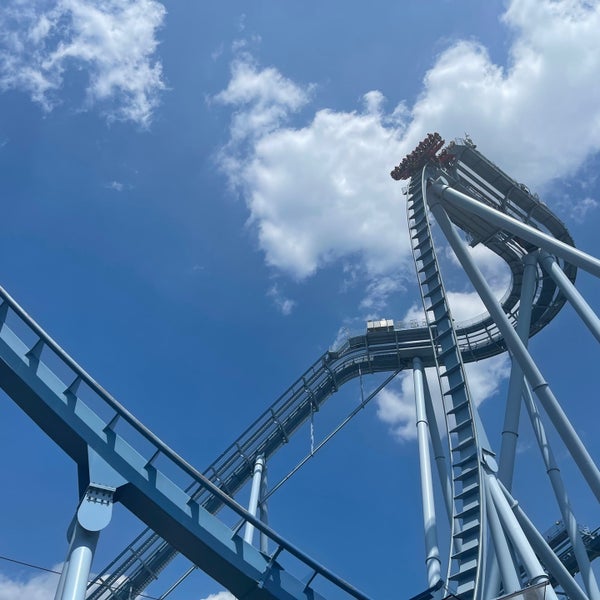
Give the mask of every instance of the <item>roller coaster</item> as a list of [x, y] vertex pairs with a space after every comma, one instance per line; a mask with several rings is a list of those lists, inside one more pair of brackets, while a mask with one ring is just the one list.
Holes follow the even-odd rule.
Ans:
[[[503, 597], [538, 597], [600, 600], [591, 562], [600, 552], [597, 533], [585, 530], [575, 517], [539, 412], [544, 411], [593, 494], [600, 501], [600, 472], [528, 351], [527, 340], [548, 325], [568, 300], [600, 341], [600, 321], [574, 287], [578, 267], [600, 277], [600, 261], [576, 249], [566, 227], [544, 203], [481, 154], [468, 138], [445, 145], [439, 134], [431, 134], [391, 173], [395, 180], [409, 179], [404, 193], [416, 276], [425, 316], [423, 326], [406, 328], [390, 320], [369, 323], [366, 330], [324, 353], [204, 471], [197, 470], [148, 429], [65, 352], [6, 291], [0, 288], [0, 384], [9, 397], [77, 463], [80, 475], [80, 503], [69, 532], [70, 546], [55, 598], [62, 600], [123, 600], [137, 597], [179, 552], [240, 599], [313, 599], [333, 597], [319, 586], [326, 580], [334, 598], [368, 599], [367, 595], [327, 569], [272, 529], [261, 516], [268, 494], [262, 477], [264, 465], [348, 381], [370, 375], [387, 374], [363, 405], [405, 369], [414, 376], [425, 541], [426, 589], [418, 598], [451, 598], [482, 600]], [[511, 494], [520, 412], [525, 406], [556, 496], [564, 527], [560, 537], [544, 538]], [[501, 448], [497, 451], [490, 445], [469, 387], [464, 365], [509, 351], [512, 363]], [[487, 313], [462, 324], [453, 319], [434, 241], [435, 235], [443, 235], [486, 307]], [[104, 569], [89, 582], [92, 559], [100, 531], [109, 525], [114, 502], [119, 502], [148, 526]], [[512, 282], [501, 300], [496, 299], [467, 249], [482, 243], [508, 264]], [[423, 374], [426, 368], [436, 369], [443, 402], [435, 402]], [[448, 523], [447, 561], [439, 550], [437, 523], [442, 518]], [[244, 508], [235, 498], [251, 484], [250, 507]], [[260, 547], [253, 546], [253, 531], [260, 533]], [[434, 492], [433, 472], [440, 478]], [[439, 228], [434, 236], [431, 216]]]

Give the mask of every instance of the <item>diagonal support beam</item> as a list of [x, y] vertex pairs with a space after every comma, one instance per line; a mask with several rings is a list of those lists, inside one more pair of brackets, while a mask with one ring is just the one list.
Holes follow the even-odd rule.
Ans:
[[600, 320], [586, 301], [562, 270], [552, 255], [543, 249], [540, 253], [540, 263], [545, 271], [551, 276], [561, 291], [567, 298], [582, 320], [596, 339], [600, 342]]
[[479, 216], [489, 222], [526, 240], [535, 245], [600, 278], [600, 260], [593, 257], [531, 226], [525, 224], [493, 208], [474, 199], [467, 195], [452, 188], [447, 184], [436, 181], [431, 184], [430, 190], [441, 202], [448, 202]]
[[428, 201], [431, 210], [460, 263], [499, 329], [511, 354], [519, 363], [534, 392], [539, 399], [556, 429], [595, 496], [600, 502], [600, 472], [557, 400], [545, 379], [512, 326], [498, 301], [489, 287], [481, 272], [475, 264], [466, 247], [444, 209], [438, 192], [441, 186], [435, 185], [431, 187], [432, 194], [429, 194]]
[[[523, 372], [518, 362], [513, 359], [510, 376], [500, 452], [498, 477], [510, 491], [511, 490], [514, 470], [520, 415], [521, 400], [523, 385]], [[523, 280], [521, 290], [518, 319], [516, 330], [518, 335], [526, 348], [528, 343], [537, 271], [537, 259], [538, 251], [529, 254], [523, 259], [524, 267]]]
[[421, 480], [421, 487], [426, 553], [426, 564], [429, 588], [435, 586], [441, 579], [441, 563], [437, 535], [437, 525], [429, 444], [429, 426], [426, 414], [423, 378], [425, 377], [422, 360], [416, 356], [413, 360], [413, 375], [416, 410], [416, 423], [418, 443]]

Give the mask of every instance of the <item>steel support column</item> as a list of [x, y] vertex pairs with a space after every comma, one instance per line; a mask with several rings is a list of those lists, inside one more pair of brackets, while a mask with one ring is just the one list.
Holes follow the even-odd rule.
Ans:
[[486, 582], [486, 597], [493, 598], [498, 596], [500, 589], [500, 580], [502, 585], [505, 595], [522, 589], [520, 578], [514, 563], [512, 554], [498, 514], [497, 508], [492, 498], [489, 485], [485, 484], [486, 498], [486, 508], [488, 519], [488, 523], [495, 552], [495, 556], [488, 552], [488, 559], [490, 562], [488, 569], [488, 574], [489, 578]]
[[423, 372], [423, 383], [425, 398], [426, 417], [429, 424], [429, 431], [436, 464], [449, 523], [452, 524], [453, 512], [453, 500], [452, 483], [447, 466], [447, 457], [444, 451], [443, 445], [437, 420], [436, 412], [433, 403], [432, 398], [427, 379], [426, 369]]
[[570, 540], [583, 582], [590, 600], [600, 600], [600, 593], [597, 582], [591, 567], [589, 558], [574, 515], [571, 507], [569, 497], [557, 464], [538, 411], [533, 399], [529, 386], [525, 384], [523, 390], [523, 398], [532, 423], [538, 445], [543, 458], [546, 470], [549, 478]]
[[553, 256], [544, 250], [540, 251], [540, 263], [544, 269], [553, 279], [561, 291], [567, 298], [582, 320], [599, 342], [600, 340], [600, 320], [598, 317], [557, 263]]
[[426, 414], [423, 378], [424, 374], [423, 364], [420, 358], [416, 357], [413, 360], [413, 374], [416, 411], [416, 421], [420, 466], [424, 529], [428, 583], [430, 588], [436, 585], [441, 580], [441, 563], [437, 535], [437, 527], [429, 445], [429, 429]]
[[[549, 581], [549, 577], [543, 568], [531, 546], [500, 487], [495, 473], [488, 471], [486, 474], [486, 485], [489, 491], [490, 497], [494, 505], [503, 528], [513, 545], [522, 562], [522, 564], [529, 578], [531, 584], [535, 584]], [[553, 588], [549, 587], [547, 597], [552, 600], [558, 600]]]
[[565, 443], [582, 474], [596, 497], [600, 502], [600, 472], [542, 375], [540, 371], [512, 326], [507, 317], [469, 253], [446, 213], [436, 192], [438, 188], [433, 185], [429, 201], [430, 208], [465, 272], [471, 281], [504, 338], [506, 344], [512, 355], [519, 363], [534, 392], [540, 400], [557, 431]]
[[437, 181], [432, 183], [430, 189], [440, 200], [449, 202], [479, 216], [488, 222], [514, 234], [533, 244], [550, 252], [572, 264], [600, 278], [600, 260], [593, 257], [535, 228], [525, 224], [493, 208], [474, 199], [467, 195], [452, 188], [446, 184]]
[[55, 600], [85, 600], [91, 566], [100, 531], [109, 523], [112, 516], [113, 496], [116, 488], [91, 483], [87, 488], [77, 511], [72, 527], [72, 531], [67, 559], [55, 595]]
[[507, 500], [521, 527], [528, 539], [532, 547], [547, 569], [566, 593], [569, 600], [589, 600], [575, 580], [550, 547], [547, 542], [537, 529], [529, 519], [517, 502], [503, 485], [499, 481], [499, 485]]
[[[248, 511], [253, 517], [256, 517], [258, 508], [264, 463], [264, 458], [262, 455], [257, 457], [255, 462], [251, 490]], [[245, 527], [244, 541], [250, 544], [252, 544], [255, 528], [253, 524], [247, 523]]]
[[[499, 468], [498, 477], [510, 491], [512, 484], [517, 444], [523, 383], [523, 372], [518, 362], [513, 359], [510, 376], [499, 460]], [[518, 321], [516, 327], [516, 332], [526, 348], [528, 344], [532, 310], [532, 303], [535, 287], [537, 272], [537, 251], [528, 254], [524, 259], [524, 271], [519, 306]]]
[[[268, 525], [268, 507], [267, 500], [268, 488], [267, 469], [267, 465], [265, 461], [262, 475], [260, 492], [259, 509], [259, 518], [264, 524]], [[264, 554], [268, 554], [268, 538], [262, 530], [260, 533], [260, 549]]]
[[64, 580], [57, 590], [56, 600], [84, 600], [86, 593], [92, 561], [99, 535], [99, 531], [89, 531], [84, 528], [77, 522], [75, 525], [67, 559]]

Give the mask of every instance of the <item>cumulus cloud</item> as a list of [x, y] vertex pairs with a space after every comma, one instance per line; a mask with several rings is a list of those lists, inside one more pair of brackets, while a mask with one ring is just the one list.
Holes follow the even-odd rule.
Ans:
[[[413, 379], [412, 372], [407, 371], [400, 374], [397, 384], [393, 388], [389, 387], [381, 391], [376, 400], [377, 416], [385, 423], [389, 425], [392, 435], [400, 441], [416, 439], [416, 421]], [[470, 363], [465, 366], [471, 396], [476, 406], [497, 394], [501, 384], [508, 376], [510, 372], [510, 363], [506, 354], [474, 363]], [[426, 375], [434, 406], [442, 406], [442, 399], [436, 374], [434, 369], [426, 369]]]
[[286, 297], [282, 292], [279, 285], [275, 284], [268, 290], [267, 294], [273, 301], [275, 305], [278, 309], [284, 316], [288, 316], [293, 310], [296, 304], [296, 302]]
[[53, 600], [58, 582], [59, 575], [51, 573], [42, 573], [28, 579], [12, 579], [4, 575], [0, 574], [0, 600]]
[[8, 0], [0, 15], [0, 89], [18, 89], [27, 93], [48, 112], [59, 102], [66, 75], [82, 71], [86, 74], [86, 102], [88, 106], [100, 105], [109, 118], [132, 121], [147, 127], [158, 104], [159, 92], [165, 88], [161, 64], [154, 56], [158, 43], [155, 35], [163, 22], [166, 12], [164, 6], [155, 0], [57, 0], [50, 9], [44, 1]]
[[[267, 265], [299, 282], [335, 263], [341, 265], [350, 285], [362, 285], [367, 292], [359, 308], [372, 318], [383, 317], [391, 296], [414, 277], [401, 187], [389, 178], [390, 168], [428, 132], [438, 130], [447, 140], [468, 131], [484, 153], [514, 177], [541, 191], [553, 180], [574, 174], [600, 147], [600, 87], [589, 84], [600, 79], [600, 2], [577, 0], [511, 0], [501, 18], [511, 39], [505, 62], [496, 64], [483, 44], [460, 39], [439, 54], [423, 79], [421, 92], [412, 106], [398, 98], [388, 104], [379, 90], [366, 90], [360, 105], [350, 112], [320, 107], [310, 110], [318, 88], [289, 80], [274, 67], [260, 69], [246, 53], [234, 60], [230, 85], [215, 98], [233, 109], [230, 140], [218, 157], [220, 167], [247, 204], [250, 226], [254, 227]], [[381, 394], [379, 414], [401, 438], [410, 437], [412, 402], [409, 379], [401, 378], [400, 389]], [[473, 396], [479, 400], [492, 394], [506, 374], [506, 359], [498, 358], [466, 367], [473, 378]], [[472, 318], [484, 310], [476, 294], [456, 277], [445, 281], [453, 314], [457, 320]], [[498, 297], [502, 296], [509, 282], [508, 270], [479, 246], [472, 251]], [[598, 204], [589, 197], [572, 205], [571, 217], [580, 220]], [[422, 308], [413, 306], [406, 320], [422, 321]]]
[[203, 600], [236, 600], [236, 599], [230, 592], [226, 591], [222, 591], [215, 594], [212, 594]]
[[[437, 130], [448, 139], [467, 130], [484, 151], [511, 174], [534, 187], [574, 172], [600, 145], [600, 87], [589, 85], [600, 77], [600, 4], [574, 0], [513, 0], [501, 19], [513, 37], [506, 64], [494, 64], [484, 46], [472, 41], [459, 41], [441, 53], [424, 77], [422, 91], [412, 108], [400, 101], [386, 113], [384, 96], [376, 90], [366, 91], [361, 106], [351, 113], [321, 108], [302, 125], [291, 126], [295, 114], [306, 107], [314, 93], [313, 86], [294, 83], [273, 67], [260, 70], [247, 55], [236, 58], [228, 88], [215, 97], [234, 109], [230, 142], [219, 157], [221, 166], [245, 199], [267, 263], [300, 281], [341, 258], [358, 262], [367, 280], [399, 273], [407, 268], [409, 253], [399, 186], [388, 177], [389, 168], [428, 131]], [[366, 298], [364, 308], [379, 301]]]
[[[386, 127], [386, 123], [397, 118], [381, 115], [379, 94], [371, 94], [365, 98], [364, 110], [359, 113], [342, 113], [329, 110], [318, 110], [308, 127], [293, 129], [281, 125], [307, 103], [310, 96], [310, 86], [298, 87], [272, 68], [258, 72], [253, 64], [235, 63], [231, 83], [216, 99], [236, 106], [231, 128], [231, 141], [220, 156], [221, 165], [234, 185], [241, 189], [250, 210], [250, 221], [257, 229], [260, 244], [268, 264], [300, 281], [313, 274], [316, 270], [341, 258], [355, 258], [369, 277], [390, 274], [399, 265], [398, 257], [408, 257], [408, 236], [398, 232], [398, 226], [406, 233], [405, 219], [397, 188], [387, 174], [390, 157], [398, 154], [398, 133]], [[382, 286], [397, 287], [381, 282], [371, 288], [373, 293], [366, 305], [379, 304]]]
[[416, 140], [425, 127], [438, 130], [444, 135], [453, 136], [458, 131], [469, 131], [491, 157], [510, 173], [536, 187], [555, 178], [571, 174], [578, 169], [587, 156], [600, 148], [600, 88], [589, 89], [589, 82], [597, 80], [600, 73], [600, 41], [596, 33], [600, 25], [600, 3], [581, 0], [512, 0], [502, 18], [514, 37], [506, 66], [493, 64], [484, 45], [461, 41], [441, 54], [433, 68], [425, 76], [423, 93], [411, 111], [413, 119], [406, 135]]
[[598, 201], [590, 197], [586, 197], [582, 199], [574, 201], [570, 204], [570, 209], [569, 213], [572, 219], [578, 223], [582, 223], [585, 221], [586, 217], [590, 211], [597, 209], [599, 204]]

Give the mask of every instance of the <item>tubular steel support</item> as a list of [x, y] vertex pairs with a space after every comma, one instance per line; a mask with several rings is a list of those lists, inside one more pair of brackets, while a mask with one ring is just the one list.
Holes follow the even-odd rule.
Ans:
[[[600, 502], [600, 472], [577, 434], [532, 358], [514, 330], [502, 308], [490, 289], [485, 279], [475, 264], [457, 232], [450, 221], [437, 194], [431, 194], [430, 199], [430, 208], [465, 272], [471, 281], [503, 336], [507, 346], [520, 365], [535, 394], [538, 396], [548, 415], [596, 497]], [[441, 186], [432, 186], [434, 193]]]
[[544, 250], [540, 251], [540, 263], [546, 272], [553, 278], [557, 285], [569, 301], [582, 320], [587, 326], [596, 339], [600, 342], [600, 320], [598, 317], [559, 266], [553, 256]]
[[[255, 462], [248, 511], [253, 517], [256, 517], [258, 508], [262, 483], [262, 475], [264, 464], [264, 456], [258, 456]], [[252, 545], [254, 534], [254, 527], [251, 523], [247, 523], [245, 528], [244, 541]]]
[[517, 502], [511, 495], [501, 482], [497, 482], [509, 504], [523, 531], [527, 537], [532, 547], [546, 567], [566, 593], [569, 600], [589, 600], [583, 591], [560, 560], [552, 550], [544, 538], [529, 519]]
[[452, 484], [447, 465], [447, 457], [444, 451], [436, 414], [431, 395], [427, 379], [426, 371], [424, 369], [423, 374], [423, 382], [425, 398], [426, 417], [429, 424], [429, 431], [441, 486], [443, 492], [444, 502], [450, 524], [452, 520]]
[[498, 596], [500, 582], [497, 578], [496, 573], [500, 574], [503, 589], [505, 594], [515, 592], [521, 589], [521, 583], [519, 575], [515, 567], [512, 555], [495, 505], [492, 498], [489, 485], [486, 485], [486, 507], [490, 532], [495, 551], [495, 555], [488, 553], [489, 560], [494, 560], [496, 567], [492, 565], [489, 570], [490, 576], [490, 580], [486, 581], [486, 597], [493, 598]]
[[523, 239], [560, 257], [572, 264], [600, 278], [600, 260], [589, 255], [544, 233], [474, 199], [467, 195], [439, 182], [433, 182], [430, 189], [443, 201], [448, 201], [477, 215], [500, 228], [519, 236]]
[[421, 486], [426, 554], [426, 563], [429, 588], [434, 586], [441, 580], [441, 563], [437, 535], [437, 527], [429, 445], [429, 428], [426, 415], [423, 379], [424, 375], [423, 365], [420, 358], [416, 357], [413, 360], [413, 374], [416, 410], [416, 421], [421, 479]]
[[[499, 460], [499, 468], [498, 477], [510, 491], [512, 484], [517, 444], [523, 381], [523, 373], [517, 361], [513, 359], [510, 376]], [[528, 345], [535, 281], [537, 273], [537, 252], [531, 252], [524, 259], [524, 269], [519, 308], [519, 314], [516, 329], [518, 335], [525, 347]]]
[[578, 525], [572, 510], [566, 488], [564, 484], [557, 464], [538, 411], [533, 399], [529, 386], [526, 383], [522, 391], [526, 407], [529, 414], [543, 460], [565, 525], [581, 575], [582, 579], [590, 600], [600, 600], [600, 593], [596, 579], [590, 565], [590, 561], [579, 530]]
[[[268, 509], [267, 496], [268, 492], [267, 475], [267, 466], [265, 462], [262, 476], [260, 493], [259, 510], [259, 519], [266, 525], [268, 525]], [[260, 535], [260, 551], [265, 554], [268, 554], [268, 538], [261, 530]]]
[[55, 600], [84, 600], [93, 557], [99, 536], [99, 531], [91, 532], [82, 527], [79, 523], [76, 523], [74, 529], [66, 563], [66, 568], [64, 580], [59, 586]]
[[109, 524], [112, 514], [113, 495], [115, 488], [94, 484], [90, 484], [77, 511], [73, 526], [68, 554], [54, 600], [84, 600], [86, 593], [91, 566], [100, 531]]
[[[108, 521], [114, 491], [124, 485], [119, 500], [149, 527], [91, 585], [89, 600], [105, 600], [108, 585], [112, 599], [123, 600], [137, 596], [179, 551], [238, 597], [263, 600], [321, 598], [319, 579], [327, 580], [337, 599], [343, 594], [363, 600], [366, 596], [316, 562], [266, 525], [266, 499], [354, 417], [395, 374], [415, 363], [415, 378], [419, 372], [424, 394], [419, 393], [417, 426], [422, 467], [428, 579], [435, 584], [415, 598], [431, 599], [440, 586], [463, 600], [488, 600], [498, 592], [518, 588], [521, 575], [519, 556], [533, 582], [544, 577], [533, 550], [572, 600], [588, 600], [569, 572], [577, 566], [564, 566], [502, 485], [465, 376], [464, 364], [497, 355], [508, 347], [514, 358], [514, 382], [506, 418], [506, 447], [501, 458], [503, 478], [510, 485], [518, 425], [519, 368], [525, 374], [596, 496], [600, 499], [600, 474], [526, 350], [527, 337], [538, 332], [558, 314], [574, 287], [569, 283], [560, 294], [553, 276], [536, 278], [521, 261], [534, 245], [556, 256], [569, 282], [574, 281], [578, 266], [600, 277], [600, 261], [574, 248], [568, 231], [551, 210], [478, 152], [472, 142], [452, 143], [437, 156], [442, 138], [432, 133], [395, 175], [411, 175], [408, 193], [409, 236], [428, 326], [409, 329], [371, 323], [364, 332], [327, 351], [202, 473], [187, 463], [131, 414], [75, 362], [5, 291], [0, 288], [0, 387], [79, 465], [81, 493], [86, 492], [70, 535], [70, 549], [56, 597], [81, 600], [99, 532]], [[476, 243], [482, 243], [501, 257], [511, 271], [511, 285], [499, 306], [478, 272], [458, 246], [454, 249], [490, 312], [467, 323], [454, 322], [439, 267], [424, 198], [430, 175], [447, 177], [450, 186], [435, 184], [432, 191], [446, 197], [446, 215], [439, 197], [432, 200], [432, 210], [450, 241], [453, 235], [450, 219]], [[311, 439], [311, 452], [266, 495], [265, 469], [251, 493], [251, 513], [243, 509], [234, 498], [256, 474], [256, 457], [268, 461], [331, 395], [352, 379], [367, 373], [393, 373], [336, 428], [316, 446]], [[439, 578], [439, 556], [430, 521], [435, 521], [427, 427], [450, 517], [448, 577]], [[442, 384], [442, 400], [434, 406], [423, 378], [423, 367], [435, 367]], [[87, 483], [81, 474], [95, 459], [91, 447], [106, 464], [95, 467], [115, 478], [89, 477], [112, 488]], [[246, 523], [261, 532], [261, 551], [244, 542], [238, 534]], [[238, 515], [241, 524], [233, 533], [228, 523], [214, 517], [225, 506]], [[286, 569], [293, 560], [309, 576], [301, 581]], [[584, 309], [586, 322], [599, 338], [600, 327]], [[491, 530], [498, 560], [488, 561]], [[266, 537], [276, 549], [272, 556], [267, 556]], [[513, 328], [520, 295], [518, 334]], [[587, 576], [585, 561], [579, 560], [584, 580]], [[455, 190], [471, 191], [475, 200]], [[526, 311], [533, 304], [530, 327]], [[554, 473], [553, 460], [548, 460], [547, 469]], [[502, 571], [503, 587], [494, 573]], [[556, 495], [567, 498], [560, 488]]]
[[[508, 536], [511, 540], [516, 551], [521, 559], [524, 568], [529, 578], [531, 584], [535, 584], [548, 581], [548, 577], [538, 559], [515, 516], [511, 510], [506, 498], [501, 490], [495, 474], [488, 472], [486, 478], [486, 484], [502, 525]], [[554, 590], [550, 587], [548, 591], [548, 597], [554, 600], [557, 600]]]

